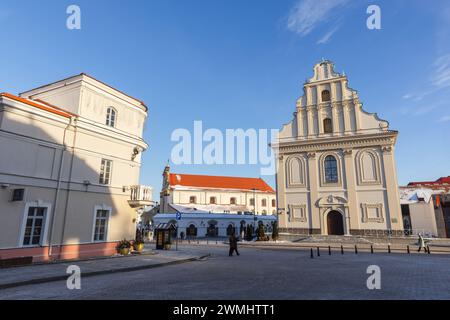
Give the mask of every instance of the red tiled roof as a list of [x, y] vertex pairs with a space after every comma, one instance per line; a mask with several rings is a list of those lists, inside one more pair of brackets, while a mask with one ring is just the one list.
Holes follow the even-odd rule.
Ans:
[[435, 181], [431, 181], [415, 182], [411, 182], [407, 185], [410, 187], [415, 186], [437, 186], [445, 184], [450, 184], [450, 176], [446, 177], [442, 177]]
[[21, 102], [40, 109], [68, 118], [70, 118], [76, 116], [76, 115], [66, 111], [62, 109], [44, 102], [39, 100], [36, 100], [36, 102], [32, 100], [22, 98], [9, 93], [0, 93], [0, 97], [5, 97], [16, 101]]
[[263, 179], [259, 178], [249, 178], [237, 177], [219, 176], [197, 175], [170, 173], [170, 185], [173, 186], [177, 185], [186, 187], [207, 188], [227, 189], [231, 189], [250, 190], [255, 189], [262, 192], [275, 193], [275, 192]]

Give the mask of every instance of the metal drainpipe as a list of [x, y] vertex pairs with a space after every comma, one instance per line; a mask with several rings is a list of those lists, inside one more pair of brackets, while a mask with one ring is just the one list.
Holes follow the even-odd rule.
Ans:
[[67, 146], [65, 142], [66, 135], [68, 128], [72, 125], [73, 117], [71, 117], [68, 126], [64, 129], [63, 140], [63, 147], [60, 160], [58, 177], [57, 186], [54, 199], [54, 203], [51, 221], [50, 233], [49, 237], [48, 256], [50, 258], [51, 258], [53, 249], [53, 244], [52, 246], [53, 238], [53, 233], [55, 225], [56, 217], [56, 213], [58, 208], [59, 192], [60, 194], [61, 185], [61, 181], [64, 162], [64, 157]]
[[73, 168], [75, 157], [75, 152], [77, 133], [77, 128], [76, 126], [74, 130], [73, 145], [73, 149], [71, 162], [70, 166], [68, 184], [67, 191], [67, 195], [65, 203], [65, 207], [64, 211], [62, 229], [61, 234], [60, 245], [60, 249], [58, 257], [59, 259], [61, 256], [61, 248], [64, 244], [64, 239], [66, 226], [67, 214], [68, 206], [69, 204], [71, 183], [72, 179]]

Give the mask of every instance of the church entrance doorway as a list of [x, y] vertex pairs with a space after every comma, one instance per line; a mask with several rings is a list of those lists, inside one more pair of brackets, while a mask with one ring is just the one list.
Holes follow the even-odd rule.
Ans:
[[344, 224], [343, 217], [341, 213], [337, 211], [330, 211], [327, 217], [328, 235], [344, 235]]

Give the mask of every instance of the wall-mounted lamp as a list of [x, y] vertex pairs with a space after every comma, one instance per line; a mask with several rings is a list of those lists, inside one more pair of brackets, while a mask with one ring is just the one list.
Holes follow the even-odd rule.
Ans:
[[131, 159], [133, 162], [137, 156], [141, 153], [141, 149], [140, 148], [136, 146], [133, 150], [133, 153]]
[[89, 180], [85, 180], [84, 179], [83, 184], [86, 188], [86, 193], [88, 190], [89, 185], [91, 185], [91, 182]]

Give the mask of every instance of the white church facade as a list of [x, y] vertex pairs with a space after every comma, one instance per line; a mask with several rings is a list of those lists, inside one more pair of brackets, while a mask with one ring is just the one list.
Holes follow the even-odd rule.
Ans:
[[389, 129], [389, 123], [381, 119], [375, 114], [364, 111], [356, 91], [348, 87], [347, 76], [334, 72], [334, 64], [330, 61], [322, 61], [314, 66], [314, 76], [304, 84], [304, 95], [298, 99], [293, 121], [283, 126], [277, 142], [272, 145], [277, 155], [277, 197], [280, 216], [280, 231], [299, 234], [340, 235], [403, 234], [403, 225], [399, 197], [394, 152], [398, 132]]

